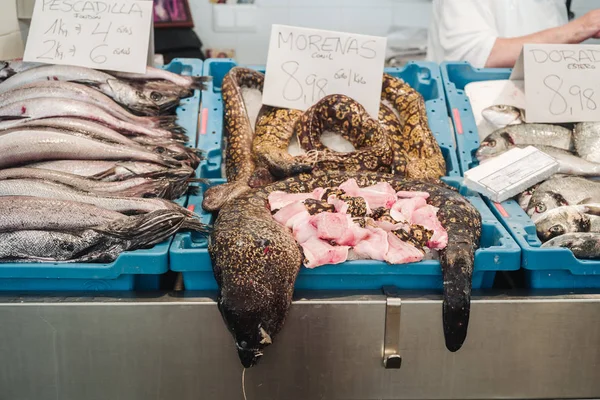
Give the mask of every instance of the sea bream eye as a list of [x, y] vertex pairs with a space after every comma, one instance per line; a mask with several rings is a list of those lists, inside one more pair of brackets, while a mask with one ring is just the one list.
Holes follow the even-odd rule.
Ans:
[[535, 208], [535, 211], [538, 213], [544, 213], [546, 211], [546, 207], [545, 204], [541, 203], [538, 203]]
[[151, 99], [154, 101], [160, 101], [162, 99], [163, 95], [161, 93], [157, 92], [152, 92], [151, 95]]

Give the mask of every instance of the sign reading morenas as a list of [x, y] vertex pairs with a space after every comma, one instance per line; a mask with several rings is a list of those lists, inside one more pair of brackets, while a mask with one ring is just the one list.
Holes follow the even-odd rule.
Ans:
[[385, 57], [386, 38], [278, 25], [273, 25], [272, 29], [263, 95], [263, 104], [281, 107], [305, 110], [327, 95], [334, 94], [344, 94], [354, 99], [363, 105], [370, 115], [377, 119], [379, 108]]
[[75, 65], [101, 69], [131, 72], [144, 72], [146, 67], [152, 12], [152, 1], [147, 0], [95, 1], [73, 0], [37, 0], [35, 5], [24, 57], [24, 61]]

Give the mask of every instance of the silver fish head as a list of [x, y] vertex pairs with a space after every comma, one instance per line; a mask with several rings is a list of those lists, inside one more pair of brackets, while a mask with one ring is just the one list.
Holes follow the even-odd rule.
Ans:
[[540, 184], [537, 184], [521, 193], [521, 194], [517, 196], [517, 200], [520, 206], [523, 210], [527, 210], [530, 202], [532, 198], [535, 191], [539, 185]]
[[488, 107], [482, 111], [482, 115], [484, 119], [494, 126], [498, 128], [502, 128], [511, 125], [523, 123], [522, 112], [519, 108], [513, 106], [505, 105], [495, 105]]
[[481, 143], [479, 148], [476, 153], [477, 159], [481, 161], [488, 158], [493, 157], [505, 152], [511, 148], [514, 147], [515, 143], [509, 132], [503, 129], [499, 129], [486, 137]]
[[565, 207], [560, 207], [549, 211], [540, 217], [536, 222], [536, 230], [539, 238], [545, 242], [555, 237], [574, 232], [588, 232], [591, 226], [590, 217], [585, 214], [574, 207], [567, 206]]
[[540, 216], [550, 210], [552, 210], [558, 207], [565, 206], [569, 205], [565, 198], [561, 194], [556, 192], [548, 191], [541, 193], [537, 190], [533, 195], [528, 206], [527, 213], [532, 219], [535, 223]]

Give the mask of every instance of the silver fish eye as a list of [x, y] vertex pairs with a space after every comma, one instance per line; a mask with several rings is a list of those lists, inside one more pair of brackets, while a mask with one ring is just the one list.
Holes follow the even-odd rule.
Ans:
[[153, 101], [157, 101], [161, 100], [163, 96], [162, 95], [161, 93], [154, 91], [152, 91], [150, 96]]
[[535, 211], [538, 213], [544, 213], [546, 211], [546, 207], [545, 204], [541, 203], [537, 203], [535, 207]]

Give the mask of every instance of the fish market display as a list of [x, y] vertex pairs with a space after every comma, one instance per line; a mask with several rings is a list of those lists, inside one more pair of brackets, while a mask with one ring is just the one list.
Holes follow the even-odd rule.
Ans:
[[[436, 257], [438, 250], [444, 274], [444, 329], [448, 350], [457, 351], [465, 340], [468, 322], [472, 270], [475, 250], [478, 246], [481, 227], [480, 215], [465, 198], [438, 181], [446, 172], [445, 159], [428, 123], [424, 99], [418, 92], [399, 79], [384, 74], [378, 120], [371, 118], [362, 106], [347, 96], [336, 94], [324, 97], [306, 111], [290, 110], [261, 104], [264, 76], [253, 70], [235, 66], [223, 77], [225, 184], [212, 187], [205, 192], [202, 207], [208, 211], [218, 211], [214, 234], [209, 242], [209, 252], [220, 291], [218, 305], [227, 325], [234, 336], [242, 365], [253, 366], [281, 328], [290, 305], [296, 276], [303, 262], [309, 268], [356, 259], [371, 259], [396, 264], [413, 262]], [[427, 183], [412, 181], [405, 178], [437, 182]]]
[[[346, 194], [353, 198], [337, 198], [342, 204], [331, 198], [331, 202], [360, 214], [365, 212], [367, 203], [372, 213], [376, 207], [395, 205], [399, 195], [425, 200], [427, 205], [437, 208], [436, 217], [447, 236], [447, 246], [439, 251], [444, 283], [443, 322], [447, 349], [457, 351], [465, 340], [469, 318], [471, 281], [475, 253], [481, 233], [480, 215], [470, 203], [456, 192], [444, 186], [410, 180], [388, 174], [340, 172], [333, 171], [304, 174], [257, 189], [251, 189], [225, 203], [218, 215], [210, 241], [209, 250], [216, 279], [220, 287], [218, 302], [219, 308], [228, 327], [235, 339], [240, 359], [245, 368], [254, 365], [282, 327], [291, 303], [295, 279], [307, 254], [303, 253], [291, 230], [275, 220], [269, 209], [279, 209], [282, 214], [285, 207], [300, 199], [305, 199], [302, 208], [307, 207], [307, 199], [316, 200], [325, 198], [326, 192], [342, 194], [334, 189], [344, 184]], [[388, 236], [388, 246], [404, 256], [407, 246], [416, 253], [419, 249], [396, 236]], [[431, 229], [425, 226], [423, 230], [415, 227], [414, 241], [424, 243], [423, 235], [428, 236]], [[390, 211], [390, 215], [405, 218], [411, 208], [407, 205]], [[316, 223], [324, 233], [332, 227], [317, 220]], [[316, 209], [328, 209], [328, 203], [317, 204]], [[394, 190], [386, 193], [386, 182]], [[356, 200], [358, 194], [364, 194], [363, 201]], [[308, 241], [319, 239], [309, 233]], [[322, 234], [336, 235], [334, 230]], [[399, 232], [402, 237], [412, 231]], [[416, 225], [423, 221], [410, 219]], [[317, 252], [324, 252], [323, 248], [315, 247]], [[337, 216], [340, 220], [345, 216], [338, 212]], [[309, 200], [309, 208], [315, 207]], [[299, 237], [305, 233], [295, 232]]]
[[[198, 150], [186, 146], [187, 137], [173, 115], [161, 115], [177, 105], [181, 97], [189, 96], [206, 79], [185, 77], [176, 78], [169, 74], [152, 71], [145, 77], [120, 78], [87, 68], [7, 62], [0, 71], [0, 75], [7, 78], [0, 85], [0, 188], [0, 262], [112, 262], [124, 251], [150, 247], [165, 240], [179, 230], [192, 230], [205, 233], [209, 228], [198, 221], [191, 212], [171, 201], [180, 197], [188, 191], [189, 183], [195, 181], [195, 169], [201, 160]], [[143, 93], [160, 86], [172, 97], [168, 106]]]
[[559, 164], [558, 173], [543, 182], [538, 183], [515, 197], [522, 209], [526, 211], [535, 225], [538, 238], [542, 241], [542, 248], [561, 247], [570, 249], [577, 258], [588, 259], [600, 259], [600, 192], [600, 182], [594, 179], [600, 177], [600, 122], [587, 122], [575, 124], [526, 124], [523, 110], [507, 105], [493, 105], [481, 111], [484, 119], [499, 128], [482, 141], [476, 155], [480, 161], [484, 162], [515, 147], [523, 148], [529, 145], [533, 146], [554, 158]]

